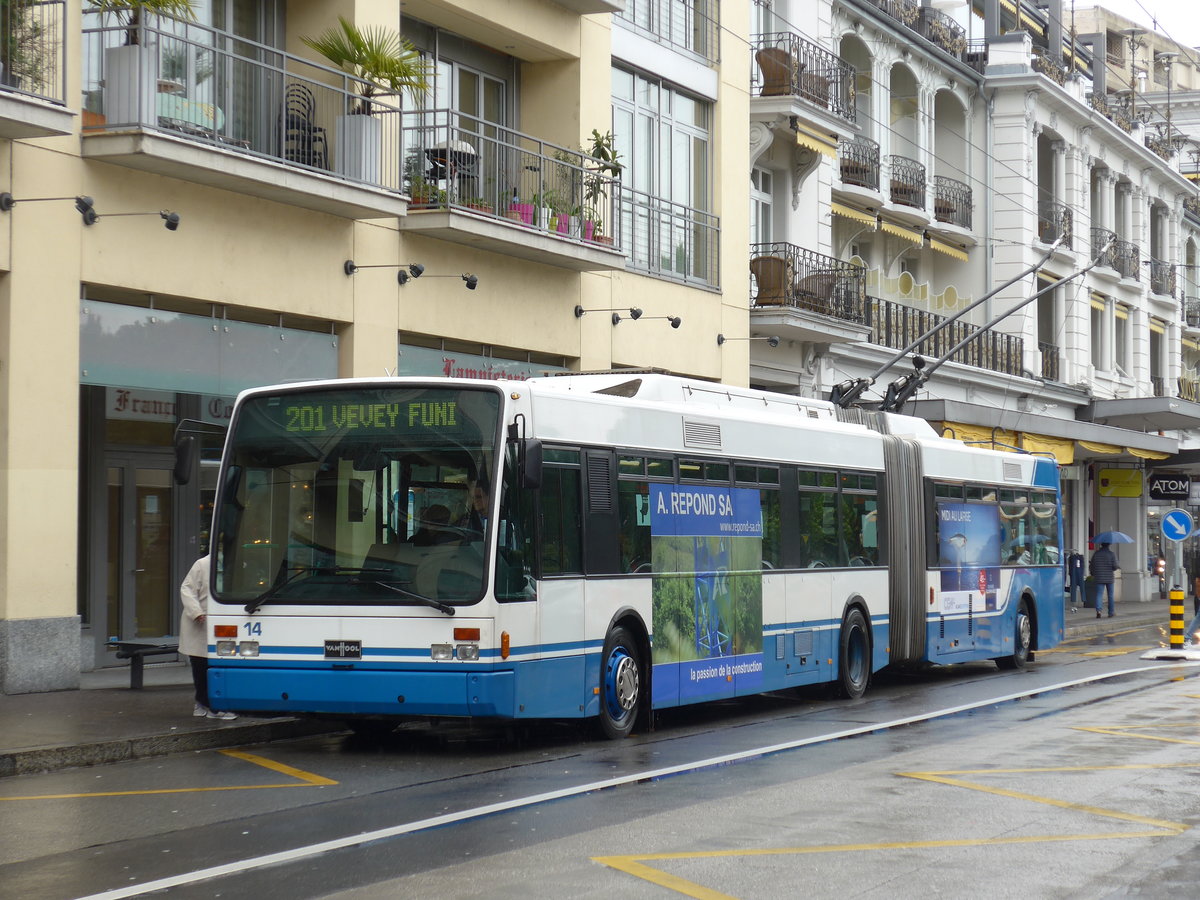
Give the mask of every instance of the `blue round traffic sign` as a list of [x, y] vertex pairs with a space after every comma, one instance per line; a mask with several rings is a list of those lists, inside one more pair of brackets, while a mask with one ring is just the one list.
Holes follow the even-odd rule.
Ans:
[[1181, 509], [1172, 509], [1162, 517], [1160, 526], [1163, 537], [1171, 541], [1182, 541], [1190, 535], [1193, 529], [1193, 518], [1187, 510]]

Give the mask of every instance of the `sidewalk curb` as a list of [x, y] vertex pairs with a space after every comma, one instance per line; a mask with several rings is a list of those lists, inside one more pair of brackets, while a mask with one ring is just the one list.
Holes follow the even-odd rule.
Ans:
[[0, 751], [0, 777], [30, 774], [44, 774], [70, 768], [158, 757], [181, 752], [231, 748], [245, 745], [343, 731], [341, 723], [287, 718], [234, 725], [224, 725], [217, 728], [171, 734], [160, 734], [79, 744]]

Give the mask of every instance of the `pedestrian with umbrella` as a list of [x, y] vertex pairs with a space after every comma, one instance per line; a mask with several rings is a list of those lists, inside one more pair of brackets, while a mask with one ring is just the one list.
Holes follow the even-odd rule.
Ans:
[[1096, 616], [1101, 618], [1101, 607], [1100, 590], [1103, 589], [1107, 594], [1108, 617], [1113, 617], [1115, 613], [1114, 602], [1114, 585], [1116, 573], [1121, 570], [1116, 555], [1110, 548], [1111, 543], [1133, 543], [1133, 539], [1119, 531], [1107, 531], [1096, 535], [1092, 541], [1101, 545], [1093, 554], [1089, 566], [1089, 572], [1097, 586], [1096, 603]]

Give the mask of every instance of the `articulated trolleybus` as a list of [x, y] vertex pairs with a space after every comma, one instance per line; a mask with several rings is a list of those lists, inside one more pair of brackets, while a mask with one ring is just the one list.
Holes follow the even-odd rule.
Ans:
[[340, 717], [362, 731], [390, 728], [407, 717], [593, 718], [607, 737], [623, 737], [660, 708], [819, 683], [858, 698], [881, 667], [994, 659], [1001, 667], [1018, 667], [1062, 639], [1063, 611], [1058, 473], [1053, 459], [973, 447], [937, 435], [923, 419], [837, 408], [825, 402], [658, 375], [611, 374], [546, 377], [511, 383], [432, 378], [353, 379], [252, 389], [238, 397], [224, 451], [214, 522], [209, 680], [212, 705], [219, 710]]

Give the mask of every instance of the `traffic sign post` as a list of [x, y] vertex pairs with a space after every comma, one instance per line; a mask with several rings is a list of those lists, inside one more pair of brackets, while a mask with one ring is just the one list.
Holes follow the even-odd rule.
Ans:
[[1179, 619], [1178, 625], [1179, 635], [1183, 632], [1182, 611], [1183, 587], [1184, 577], [1182, 566], [1181, 542], [1192, 534], [1194, 523], [1192, 515], [1185, 509], [1175, 508], [1164, 514], [1160, 522], [1160, 528], [1167, 545], [1170, 580], [1167, 585], [1171, 608], [1171, 646], [1175, 647], [1175, 635], [1177, 599]]

